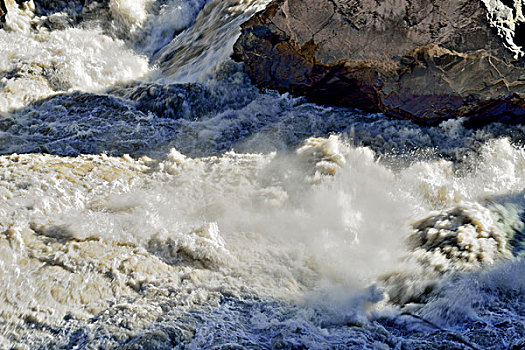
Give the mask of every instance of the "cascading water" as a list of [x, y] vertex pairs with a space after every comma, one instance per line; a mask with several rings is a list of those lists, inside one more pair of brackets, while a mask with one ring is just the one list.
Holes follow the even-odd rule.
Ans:
[[30, 1], [21, 6], [7, 1], [9, 13], [0, 38], [0, 349], [81, 349], [104, 348], [134, 349], [205, 348], [404, 348], [522, 348], [525, 343], [525, 279], [523, 221], [525, 178], [525, 127], [494, 124], [471, 130], [455, 119], [430, 128], [346, 109], [323, 107], [271, 91], [258, 91], [230, 56], [241, 23], [266, 5], [266, 1], [224, 0], [115, 0], [94, 2]]

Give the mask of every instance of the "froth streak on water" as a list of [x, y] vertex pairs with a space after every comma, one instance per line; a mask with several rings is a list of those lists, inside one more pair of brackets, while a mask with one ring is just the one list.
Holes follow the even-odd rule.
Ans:
[[[440, 169], [447, 173], [448, 162], [422, 162], [400, 171], [393, 171], [376, 161], [374, 153], [366, 147], [352, 147], [333, 137], [308, 139], [294, 154], [226, 154], [220, 157], [190, 159], [173, 149], [165, 161], [99, 156], [62, 157], [39, 155], [13, 155], [0, 158], [0, 215], [1, 280], [6, 283], [0, 294], [3, 346], [21, 341], [31, 324], [38, 325], [30, 334], [36, 337], [62, 325], [83, 324], [93, 317], [105, 317], [107, 325], [105, 332], [118, 334], [127, 339], [165, 315], [179, 315], [204, 307], [219, 306], [223, 297], [271, 299], [303, 303], [325, 311], [338, 324], [364, 322], [370, 310], [385, 307], [384, 301], [374, 306], [376, 302], [389, 297], [395, 302], [407, 302], [432, 280], [433, 288], [447, 288], [447, 273], [489, 266], [496, 262], [514, 259], [507, 249], [514, 233], [520, 229], [519, 212], [492, 210], [485, 200], [523, 191], [524, 151], [500, 140], [487, 144], [481, 155], [484, 166], [463, 178], [451, 173], [434, 184], [428, 175]], [[468, 246], [501, 246], [501, 249], [483, 249], [477, 254], [485, 254], [483, 261], [464, 259], [458, 265], [455, 255], [443, 255], [440, 267], [431, 259], [422, 257], [425, 251], [435, 254], [425, 243], [412, 239], [413, 245], [406, 248], [402, 240], [409, 234], [415, 235], [434, 222], [437, 230], [446, 230], [448, 235], [470, 234], [468, 242], [443, 239], [439, 245], [444, 253], [448, 245], [460, 252]], [[463, 212], [470, 218], [445, 226], [441, 217]], [[133, 319], [120, 320], [122, 309], [135, 315]], [[431, 213], [433, 209], [453, 207], [452, 211]], [[453, 198], [441, 195], [446, 187], [447, 192], [457, 192]], [[433, 303], [423, 311], [431, 314]], [[490, 192], [479, 189], [481, 185], [490, 188]], [[509, 181], [497, 181], [504, 174]]]

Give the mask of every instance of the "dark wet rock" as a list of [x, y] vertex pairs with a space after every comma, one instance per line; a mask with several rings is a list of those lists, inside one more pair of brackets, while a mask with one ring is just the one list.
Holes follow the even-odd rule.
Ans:
[[7, 13], [7, 9], [5, 4], [5, 0], [0, 0], [0, 28], [2, 27], [2, 23], [5, 21], [5, 17]]
[[133, 339], [128, 343], [117, 348], [119, 350], [155, 350], [172, 349], [183, 339], [182, 332], [175, 328], [170, 329], [151, 331], [137, 337]]
[[478, 1], [383, 0], [378, 2], [369, 0], [275, 0], [263, 11], [254, 16], [242, 26], [242, 33], [234, 47], [234, 58], [245, 63], [245, 69], [257, 86], [305, 96], [313, 102], [359, 108], [370, 112], [384, 112], [393, 116], [427, 122], [465, 116], [523, 121], [525, 117], [525, 65], [523, 61], [522, 39], [519, 30], [525, 23], [519, 1], [482, 0]]
[[212, 87], [197, 83], [167, 84], [150, 83], [146, 84], [131, 85], [124, 88], [119, 87], [109, 93], [135, 102], [137, 109], [146, 113], [150, 112], [160, 118], [165, 118], [176, 119], [183, 118], [196, 120], [206, 116], [222, 112], [228, 109], [238, 109], [244, 107], [254, 99], [257, 93], [255, 88], [250, 89], [248, 84], [240, 86], [233, 86], [229, 84], [222, 85], [218, 84]]
[[77, 12], [81, 12], [83, 5], [84, 7], [85, 1], [83, 0], [71, 0], [67, 1], [61, 0], [48, 0], [42, 1], [36, 0], [38, 1], [34, 1], [36, 15], [42, 16], [44, 15], [48, 16], [54, 13], [62, 12], [71, 13]]
[[211, 113], [218, 108], [222, 107], [220, 102], [212, 92], [204, 86], [199, 84], [171, 84], [167, 85], [157, 84], [145, 84], [133, 88], [114, 92], [130, 100], [135, 101], [137, 109], [146, 113], [151, 112], [161, 118], [169, 118], [173, 119], [184, 118], [197, 118]]

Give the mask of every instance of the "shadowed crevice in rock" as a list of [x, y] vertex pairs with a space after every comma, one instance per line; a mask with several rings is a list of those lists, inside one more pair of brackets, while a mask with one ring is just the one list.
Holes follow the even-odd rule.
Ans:
[[[384, 112], [391, 116], [429, 123], [462, 116], [519, 122], [523, 122], [525, 114], [525, 70], [521, 61], [522, 53], [517, 45], [522, 39], [522, 15], [515, 2], [506, 6], [499, 0], [481, 2], [419, 0], [415, 1], [381, 1], [357, 0], [351, 1], [329, 0], [317, 1], [275, 0], [262, 12], [254, 16], [242, 26], [242, 33], [234, 47], [234, 59], [245, 62], [245, 70], [257, 86], [304, 96], [315, 103], [355, 107], [371, 112]], [[500, 16], [507, 16], [504, 25]]]
[[523, 48], [524, 46], [525, 48], [525, 22], [521, 22], [516, 25], [514, 40], [515, 43]]

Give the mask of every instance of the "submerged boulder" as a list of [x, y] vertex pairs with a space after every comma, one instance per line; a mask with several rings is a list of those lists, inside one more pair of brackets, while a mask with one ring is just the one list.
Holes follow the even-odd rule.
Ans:
[[245, 69], [257, 86], [304, 96], [315, 103], [353, 107], [372, 112], [383, 112], [389, 115], [424, 122], [433, 122], [453, 117], [472, 116], [484, 119], [505, 118], [514, 121], [525, 121], [525, 64], [523, 60], [525, 40], [525, 18], [521, 8], [525, 6], [523, 0], [482, 0], [474, 1], [452, 0], [274, 0], [266, 8], [242, 25], [242, 33], [234, 47], [234, 59], [245, 62]]

